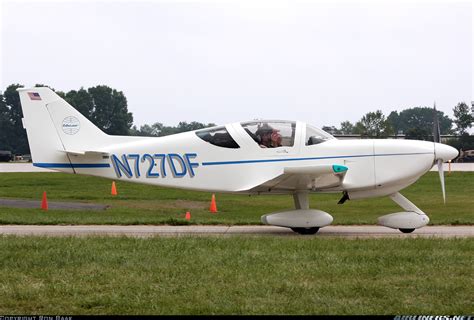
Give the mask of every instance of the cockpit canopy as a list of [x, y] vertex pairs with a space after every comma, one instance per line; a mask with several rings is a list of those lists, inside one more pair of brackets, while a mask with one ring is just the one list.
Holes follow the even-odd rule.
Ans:
[[220, 126], [218, 127], [214, 127], [196, 131], [196, 135], [203, 140], [217, 146], [228, 148], [240, 148], [236, 141], [232, 137], [224, 126]]
[[331, 139], [335, 139], [333, 136], [322, 130], [312, 126], [308, 124], [306, 124], [306, 128], [305, 145], [307, 146], [311, 145], [315, 145], [326, 141]]
[[286, 121], [250, 121], [241, 123], [243, 128], [261, 148], [291, 147], [294, 145], [295, 137], [296, 122]]
[[[268, 148], [291, 147], [295, 146], [295, 141], [301, 141], [300, 138], [296, 138], [296, 133], [297, 121], [269, 120], [255, 120], [239, 123], [245, 131], [261, 148]], [[203, 140], [216, 146], [227, 148], [240, 148], [239, 145], [229, 133], [225, 126], [219, 126], [196, 131], [196, 135]], [[303, 123], [303, 131], [299, 131], [304, 135], [305, 146], [315, 145], [334, 138], [329, 134], [322, 130]]]

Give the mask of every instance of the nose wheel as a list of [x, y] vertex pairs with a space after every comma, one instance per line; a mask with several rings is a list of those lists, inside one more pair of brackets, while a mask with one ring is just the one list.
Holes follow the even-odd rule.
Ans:
[[411, 233], [416, 229], [412, 228], [408, 228], [410, 229], [404, 228], [400, 228], [399, 230], [403, 233], [407, 233], [405, 234]]
[[291, 230], [299, 234], [306, 235], [310, 235], [315, 234], [319, 231], [319, 227], [312, 227], [310, 228], [291, 228]]

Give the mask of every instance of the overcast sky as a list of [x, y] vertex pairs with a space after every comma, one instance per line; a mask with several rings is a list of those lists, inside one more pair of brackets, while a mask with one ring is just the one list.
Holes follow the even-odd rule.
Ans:
[[402, 1], [289, 2], [229, 1], [222, 2], [122, 1], [27, 2], [2, 0], [1, 27], [1, 90], [11, 83], [30, 85], [44, 83], [63, 91], [104, 84], [125, 92], [135, 124], [161, 122], [172, 126], [182, 121], [214, 122], [220, 124], [258, 118], [271, 118], [301, 120], [317, 125], [339, 125], [343, 120], [357, 121], [364, 113], [380, 109], [387, 115], [392, 111], [418, 106], [431, 106], [435, 100], [438, 108], [452, 117], [452, 108], [460, 101], [470, 102], [473, 98], [473, 10], [471, 2], [437, 1]]

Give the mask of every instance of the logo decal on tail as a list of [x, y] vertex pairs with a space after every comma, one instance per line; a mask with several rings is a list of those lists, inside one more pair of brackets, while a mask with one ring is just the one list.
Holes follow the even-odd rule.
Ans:
[[65, 134], [72, 135], [76, 134], [80, 129], [80, 124], [79, 120], [76, 117], [70, 116], [64, 119], [62, 123], [62, 129]]

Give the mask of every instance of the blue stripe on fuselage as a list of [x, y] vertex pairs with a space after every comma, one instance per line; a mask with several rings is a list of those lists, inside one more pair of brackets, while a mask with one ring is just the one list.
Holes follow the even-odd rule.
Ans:
[[33, 163], [33, 166], [44, 168], [109, 168], [111, 164], [105, 163]]

